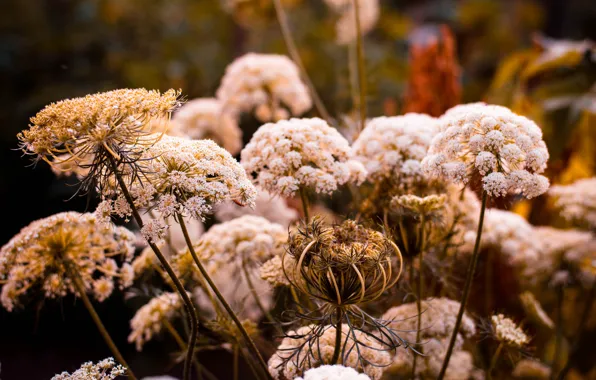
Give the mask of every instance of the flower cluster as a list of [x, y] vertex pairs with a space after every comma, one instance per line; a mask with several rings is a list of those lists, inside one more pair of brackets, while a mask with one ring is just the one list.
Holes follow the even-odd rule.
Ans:
[[312, 101], [308, 89], [301, 79], [297, 66], [287, 57], [282, 55], [249, 53], [237, 59], [227, 67], [219, 88], [216, 93], [217, 97], [222, 103], [225, 111], [235, 116], [254, 110], [257, 118], [264, 122], [275, 120], [287, 119], [290, 115], [298, 116], [309, 110], [312, 106]]
[[552, 187], [549, 192], [552, 196], [556, 198], [555, 202], [555, 206], [561, 210], [561, 215], [568, 220], [580, 223], [587, 226], [592, 229], [596, 228], [596, 178], [579, 179], [571, 185], [557, 185]]
[[254, 208], [242, 207], [232, 202], [225, 202], [215, 208], [215, 214], [218, 220], [222, 222], [228, 221], [244, 215], [253, 215], [260, 216], [274, 223], [287, 227], [293, 222], [298, 219], [299, 215], [296, 209], [289, 207], [285, 199], [282, 197], [274, 195], [263, 189], [258, 189]]
[[[356, 22], [356, 10], [354, 6], [354, 0], [325, 0], [326, 3], [335, 13], [340, 14], [336, 24], [336, 35], [337, 43], [343, 45], [349, 44], [356, 40], [357, 35]], [[359, 22], [361, 35], [364, 35], [371, 31], [377, 24], [380, 14], [380, 7], [379, 0], [357, 0]]]
[[324, 120], [317, 118], [309, 119], [292, 119], [263, 125], [257, 131], [241, 153], [241, 163], [249, 174], [253, 176], [254, 182], [272, 193], [287, 196], [292, 196], [301, 188], [312, 188], [315, 192], [329, 194], [336, 190], [338, 186], [349, 182], [360, 183], [365, 179], [365, 171], [361, 163], [353, 159], [353, 153], [347, 141], [341, 136], [337, 130], [329, 126]]
[[494, 197], [501, 197], [511, 193], [522, 193], [528, 198], [533, 198], [547, 191], [549, 182], [547, 178], [539, 174], [545, 170], [549, 154], [542, 137], [542, 131], [533, 121], [516, 114], [504, 107], [480, 104], [470, 104], [448, 111], [440, 118], [439, 132], [432, 141], [428, 156], [423, 159], [422, 166], [430, 174], [444, 176], [456, 182], [466, 183], [471, 179], [480, 179], [487, 194]]
[[[75, 212], [65, 212], [35, 221], [23, 229], [0, 249], [0, 278], [4, 284], [0, 297], [2, 305], [11, 312], [20, 298], [40, 288], [44, 295], [49, 298], [63, 297], [70, 293], [77, 294], [74, 282], [77, 276], [88, 292], [92, 293], [99, 302], [104, 301], [113, 291], [115, 286], [114, 281], [118, 280], [121, 288], [131, 286], [134, 276], [130, 261], [134, 252], [134, 234], [122, 227], [101, 225], [93, 214], [82, 214]], [[124, 263], [120, 267], [115, 259], [120, 257]]]
[[[434, 379], [438, 376], [445, 353], [447, 349], [449, 339], [453, 331], [460, 303], [446, 298], [437, 298], [422, 300], [421, 329], [421, 347], [425, 356], [419, 356], [416, 371], [420, 379]], [[446, 378], [453, 379], [469, 379], [474, 371], [471, 353], [463, 350], [464, 340], [475, 335], [476, 330], [474, 321], [465, 313], [454, 348], [454, 352], [446, 373]], [[404, 339], [411, 342], [416, 342], [417, 326], [417, 317], [418, 312], [416, 303], [409, 303], [389, 309], [381, 318], [393, 328], [403, 332]], [[398, 352], [387, 371], [394, 374], [411, 375], [414, 353], [406, 352]]]
[[368, 173], [367, 179], [373, 183], [388, 179], [394, 179], [396, 184], [416, 182], [422, 177], [421, 162], [426, 155], [432, 139], [437, 131], [437, 119], [421, 114], [409, 113], [403, 116], [387, 117], [379, 117], [371, 119], [353, 144], [354, 153], [356, 158], [363, 163]]
[[224, 148], [233, 155], [235, 155], [240, 152], [242, 145], [242, 130], [238, 127], [238, 121], [224, 110], [223, 104], [220, 100], [213, 98], [198, 98], [190, 101], [186, 103], [176, 111], [172, 120], [172, 126], [173, 131], [168, 130], [168, 135], [172, 132], [176, 135], [188, 136], [192, 139], [211, 139]]
[[359, 373], [353, 368], [340, 365], [322, 365], [322, 366], [310, 369], [304, 372], [304, 376], [295, 378], [294, 380], [370, 380], [370, 377], [365, 374]]
[[[327, 326], [318, 334], [311, 334], [316, 326], [310, 325], [301, 327], [295, 331], [290, 331], [278, 347], [276, 353], [268, 360], [269, 371], [275, 380], [285, 380], [294, 379], [308, 369], [330, 362], [334, 352], [336, 332], [334, 326]], [[342, 366], [350, 367], [363, 372], [373, 380], [380, 379], [386, 366], [391, 363], [391, 355], [375, 340], [361, 331], [352, 330], [349, 335], [350, 329], [344, 324], [341, 330], [345, 340], [345, 348]], [[359, 348], [359, 352], [354, 348], [357, 344]], [[301, 346], [305, 347], [301, 350], [296, 351]]]
[[84, 363], [80, 368], [71, 374], [66, 372], [53, 376], [51, 380], [88, 380], [93, 379], [108, 380], [112, 380], [125, 375], [127, 371], [125, 367], [116, 364], [113, 358], [108, 358], [100, 361], [96, 364], [89, 362]]
[[493, 315], [491, 319], [493, 330], [496, 339], [503, 343], [513, 347], [523, 347], [529, 342], [529, 338], [522, 329], [517, 326], [514, 321], [506, 317], [502, 313], [497, 315]]
[[[232, 200], [252, 207], [256, 194], [256, 190], [247, 177], [245, 172], [231, 154], [210, 140], [191, 140], [175, 137], [164, 136], [143, 154], [146, 159], [144, 180], [131, 182], [130, 193], [134, 197], [136, 208], [154, 208], [159, 212], [160, 218], [151, 220], [143, 226], [142, 233], [147, 240], [156, 241], [164, 237], [167, 227], [166, 218], [180, 214], [187, 215], [197, 219], [203, 219], [205, 215], [212, 211], [212, 206], [228, 200]], [[123, 217], [131, 215], [131, 209], [122, 193], [116, 187], [112, 193], [104, 192], [103, 196], [107, 197], [98, 208], [99, 215], [104, 217], [114, 214]]]
[[181, 297], [176, 293], [164, 293], [153, 298], [145, 305], [139, 308], [130, 322], [131, 332], [128, 337], [128, 342], [135, 343], [137, 351], [141, 351], [144, 344], [152, 339], [153, 336], [160, 333], [163, 328], [165, 323], [168, 323], [181, 310], [182, 304]]

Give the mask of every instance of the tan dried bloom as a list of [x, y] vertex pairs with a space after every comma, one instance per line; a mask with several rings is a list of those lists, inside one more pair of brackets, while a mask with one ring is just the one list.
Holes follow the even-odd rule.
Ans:
[[282, 258], [280, 256], [276, 256], [271, 259], [265, 262], [260, 268], [260, 277], [274, 287], [285, 286], [290, 286], [290, 283], [286, 276], [286, 272], [290, 273], [292, 261], [288, 259], [282, 261]]
[[329, 126], [324, 120], [317, 118], [309, 119], [292, 119], [266, 124], [260, 127], [242, 151], [241, 156], [241, 162], [256, 184], [274, 194], [280, 194], [286, 196], [292, 196], [301, 188], [309, 188], [318, 193], [331, 194], [341, 185], [351, 182], [359, 184], [364, 181], [365, 171], [361, 163], [353, 159], [353, 153], [347, 141], [337, 130]]
[[496, 339], [507, 345], [520, 348], [529, 343], [529, 338], [522, 329], [517, 326], [514, 321], [506, 317], [502, 314], [492, 316], [491, 320], [494, 334]]
[[550, 378], [551, 372], [551, 368], [548, 366], [536, 360], [530, 359], [521, 359], [516, 365], [512, 373], [512, 376], [519, 379], [536, 380], [546, 380]]
[[196, 140], [201, 139], [211, 139], [221, 146], [233, 155], [239, 153], [242, 147], [242, 131], [239, 127], [236, 119], [226, 112], [221, 101], [214, 98], [201, 98], [194, 99], [186, 103], [175, 112], [172, 121], [172, 131], [168, 131], [168, 135], [174, 133], [189, 137]]
[[572, 184], [568, 185], [556, 185], [551, 188], [549, 192], [551, 196], [555, 198], [555, 206], [559, 209], [562, 216], [568, 220], [573, 222], [577, 222], [592, 229], [596, 228], [596, 178], [587, 178], [578, 180]]
[[25, 153], [35, 156], [36, 160], [43, 159], [51, 165], [61, 166], [70, 161], [76, 166], [90, 169], [90, 175], [97, 176], [103, 171], [111, 171], [107, 161], [109, 154], [125, 165], [132, 165], [146, 147], [155, 142], [155, 138], [147, 136], [146, 126], [153, 118], [167, 118], [179, 104], [179, 92], [170, 90], [162, 94], [158, 91], [141, 89], [120, 89], [52, 103], [31, 119], [30, 128], [18, 134], [21, 148]]
[[183, 304], [182, 303], [180, 295], [176, 293], [164, 293], [153, 298], [145, 305], [139, 308], [130, 322], [131, 332], [128, 337], [128, 342], [135, 343], [137, 351], [141, 351], [144, 344], [152, 339], [154, 335], [159, 334], [162, 330], [165, 323], [169, 323], [181, 310]]
[[426, 216], [434, 214], [438, 212], [444, 208], [447, 198], [446, 194], [436, 195], [431, 195], [424, 197], [419, 197], [408, 193], [407, 195], [397, 196], [391, 200], [391, 205], [394, 207], [401, 207], [409, 211], [417, 214]]
[[[132, 258], [134, 251], [134, 235], [125, 228], [112, 225], [106, 226], [99, 223], [94, 215], [89, 213], [65, 212], [35, 221], [23, 229], [0, 249], [0, 278], [4, 284], [0, 297], [3, 306], [10, 312], [18, 304], [19, 298], [30, 292], [41, 291], [48, 298], [63, 297], [69, 293], [78, 294], [73, 284], [73, 276], [79, 276], [88, 292], [92, 293], [99, 302], [103, 301], [113, 292], [114, 281], [118, 281], [121, 288], [132, 285], [131, 267], [128, 263]], [[115, 260], [119, 256], [125, 263], [120, 267]]]
[[549, 186], [549, 179], [539, 174], [545, 171], [549, 154], [542, 137], [542, 131], [533, 121], [514, 113], [505, 107], [480, 104], [475, 103], [447, 111], [439, 120], [439, 133], [433, 138], [428, 155], [422, 162], [423, 169], [430, 175], [440, 176], [458, 183], [466, 183], [470, 181], [481, 180], [487, 194], [494, 197], [501, 197], [511, 193], [521, 193], [528, 198], [533, 198], [547, 191]]
[[126, 375], [127, 369], [123, 366], [115, 363], [114, 358], [108, 358], [100, 361], [96, 364], [89, 362], [84, 363], [80, 368], [71, 374], [66, 372], [53, 376], [51, 380], [112, 380], [118, 377]]
[[250, 53], [238, 58], [226, 68], [225, 74], [217, 91], [217, 98], [222, 102], [225, 111], [236, 117], [243, 113], [255, 111], [256, 116], [261, 122], [276, 121], [294, 116], [300, 116], [312, 107], [312, 102], [308, 88], [301, 80], [298, 68], [294, 62], [284, 55]]
[[[300, 328], [295, 331], [290, 331], [278, 347], [277, 352], [268, 360], [269, 371], [275, 380], [290, 380], [302, 375], [307, 370], [330, 362], [334, 354], [336, 332], [334, 327], [329, 325], [319, 329], [314, 325], [308, 325]], [[386, 366], [390, 365], [391, 357], [384, 347], [362, 331], [351, 330], [343, 323], [342, 328], [343, 339], [346, 343], [342, 365], [353, 368], [364, 373], [374, 380], [380, 379]], [[293, 355], [301, 345], [305, 345], [299, 355]], [[311, 333], [314, 329], [321, 330], [316, 336]], [[360, 353], [354, 348], [358, 344]]]

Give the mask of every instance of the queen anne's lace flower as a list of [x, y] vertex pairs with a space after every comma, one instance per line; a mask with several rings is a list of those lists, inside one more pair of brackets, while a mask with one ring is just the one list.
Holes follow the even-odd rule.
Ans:
[[180, 295], [176, 293], [165, 293], [153, 298], [146, 304], [137, 310], [130, 322], [130, 326], [132, 331], [128, 337], [128, 342], [135, 343], [137, 351], [141, 351], [144, 344], [152, 339], [153, 336], [160, 333], [165, 323], [169, 323], [180, 310], [181, 312], [182, 303]]
[[237, 121], [232, 116], [225, 112], [221, 101], [214, 98], [200, 98], [192, 100], [185, 104], [175, 113], [171, 124], [172, 131], [168, 130], [168, 133], [173, 132], [177, 135], [187, 136], [193, 139], [211, 139], [220, 145], [233, 155], [236, 155], [242, 149], [242, 131], [239, 127]]
[[[422, 301], [421, 328], [421, 345], [424, 355], [418, 357], [416, 373], [422, 379], [436, 379], [440, 371], [445, 354], [455, 323], [460, 304], [455, 301], [445, 298], [435, 298]], [[446, 373], [446, 379], [467, 379], [472, 377], [474, 369], [471, 353], [463, 351], [464, 340], [473, 336], [476, 331], [474, 321], [465, 313], [454, 348], [454, 351]], [[393, 329], [400, 332], [402, 338], [411, 343], [416, 342], [418, 312], [416, 303], [410, 303], [391, 308], [381, 318]], [[418, 355], [408, 351], [401, 351], [396, 353], [393, 364], [386, 370], [391, 373], [400, 374], [409, 376], [412, 371], [413, 355]]]
[[529, 339], [522, 329], [517, 326], [514, 321], [506, 317], [502, 313], [497, 315], [493, 315], [491, 319], [493, 329], [496, 339], [508, 345], [516, 347], [522, 347], [528, 343]]
[[371, 119], [353, 144], [355, 157], [364, 165], [368, 173], [367, 179], [374, 183], [388, 179], [395, 179], [395, 182], [400, 184], [404, 182], [410, 183], [420, 179], [422, 175], [421, 162], [426, 155], [432, 139], [437, 131], [437, 119], [423, 114], [409, 113], [403, 116], [387, 117], [379, 117]]
[[[310, 345], [306, 344], [299, 355], [291, 356], [306, 340], [305, 336], [309, 336], [314, 326], [310, 325], [299, 328], [295, 331], [290, 331], [278, 347], [277, 352], [268, 360], [269, 372], [275, 380], [289, 380], [302, 375], [304, 371], [331, 361], [335, 347], [335, 338], [336, 332], [334, 326], [326, 326], [324, 332], [319, 336], [317, 341], [312, 341]], [[361, 331], [354, 330], [348, 335], [349, 328], [344, 323], [342, 327], [343, 339], [347, 339], [345, 354], [343, 365], [363, 372], [373, 380], [380, 379], [386, 366], [391, 363], [391, 358], [388, 352], [376, 341]], [[354, 346], [354, 338], [358, 341], [359, 353], [355, 349], [348, 349]]]
[[308, 89], [300, 78], [299, 71], [296, 65], [287, 57], [282, 55], [249, 53], [237, 59], [228, 66], [217, 93], [217, 97], [223, 104], [225, 110], [236, 116], [246, 112], [250, 112], [254, 109], [258, 119], [264, 122], [274, 120], [287, 119], [290, 115], [298, 116], [309, 110], [312, 106], [312, 101]]
[[542, 137], [542, 131], [534, 122], [503, 107], [476, 103], [469, 105], [457, 106], [440, 118], [439, 132], [432, 141], [428, 156], [423, 160], [422, 167], [431, 174], [444, 176], [456, 182], [466, 183], [472, 178], [482, 179], [485, 190], [489, 196], [500, 197], [512, 193], [521, 193], [530, 198], [540, 195], [548, 189], [549, 183], [547, 178], [539, 174], [545, 170], [549, 154]]
[[340, 365], [322, 365], [322, 366], [305, 371], [304, 376], [295, 378], [294, 380], [370, 380], [370, 377], [365, 374], [359, 373], [353, 368]]
[[[339, 44], [346, 45], [353, 42], [357, 38], [356, 19], [356, 11], [354, 5], [354, 0], [325, 0], [326, 4], [335, 12], [339, 14], [339, 18], [336, 24], [336, 39]], [[380, 14], [380, 7], [379, 0], [358, 0], [360, 31], [363, 36], [371, 31], [377, 24]]]
[[89, 213], [65, 212], [35, 221], [23, 229], [0, 249], [0, 278], [3, 283], [0, 299], [5, 309], [12, 311], [20, 297], [40, 287], [46, 297], [50, 298], [63, 297], [69, 293], [78, 294], [73, 284], [73, 276], [79, 276], [88, 292], [93, 294], [97, 300], [104, 301], [114, 290], [114, 281], [120, 279], [120, 286], [130, 286], [130, 267], [125, 264], [121, 269], [113, 258], [121, 257], [126, 262], [130, 261], [134, 252], [134, 235], [124, 227], [106, 226], [99, 223], [94, 215]]
[[562, 216], [568, 220], [578, 222], [591, 228], [596, 228], [596, 178], [579, 179], [571, 185], [556, 185], [551, 188], [549, 192], [552, 196], [556, 198], [555, 207], [559, 208]]
[[89, 362], [84, 363], [80, 368], [71, 374], [66, 372], [53, 376], [51, 380], [112, 380], [125, 375], [127, 371], [125, 367], [116, 364], [113, 358], [108, 358], [100, 361], [96, 364]]
[[263, 189], [256, 189], [258, 190], [254, 208], [246, 207], [242, 207], [232, 202], [225, 202], [215, 208], [215, 214], [218, 220], [225, 222], [244, 215], [254, 215], [263, 217], [270, 221], [287, 227], [294, 221], [298, 219], [299, 215], [296, 209], [289, 207], [286, 201], [283, 197], [274, 195]]
[[348, 182], [361, 183], [365, 176], [365, 171], [361, 163], [352, 159], [353, 153], [347, 141], [333, 128], [321, 119], [317, 118], [310, 119], [292, 119], [263, 125], [257, 131], [241, 153], [241, 162], [248, 173], [252, 175], [255, 183], [273, 193], [291, 197], [301, 188], [311, 188], [318, 193], [324, 193], [329, 194], [336, 190], [339, 186]]
[[[250, 290], [250, 284], [256, 288], [261, 304], [266, 308], [272, 305], [271, 288], [267, 282], [261, 279], [258, 272], [261, 264], [275, 256], [280, 256], [284, 251], [284, 245], [287, 240], [287, 232], [286, 228], [260, 217], [250, 215], [246, 215], [230, 221], [215, 225], [202, 236], [195, 246], [195, 250], [204, 264], [209, 275], [214, 281], [223, 295], [238, 312], [245, 317], [254, 320], [258, 320], [262, 313]], [[196, 279], [200, 275], [187, 249], [174, 259], [173, 265], [181, 278], [188, 278], [188, 271]], [[204, 292], [198, 291], [198, 301], [205, 310], [212, 310], [212, 306]], [[250, 276], [250, 283], [247, 279], [246, 275]]]

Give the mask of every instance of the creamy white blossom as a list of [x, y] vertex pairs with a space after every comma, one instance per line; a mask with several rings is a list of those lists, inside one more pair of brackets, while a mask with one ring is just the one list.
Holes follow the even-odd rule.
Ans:
[[[333, 11], [340, 16], [336, 23], [336, 39], [338, 44], [345, 45], [349, 44], [356, 40], [357, 35], [356, 22], [356, 11], [354, 5], [354, 0], [325, 0], [325, 2]], [[371, 31], [377, 24], [380, 14], [380, 5], [379, 0], [358, 0], [360, 32], [364, 35]]]
[[264, 122], [268, 121], [286, 119], [291, 116], [298, 116], [309, 110], [312, 106], [312, 101], [307, 87], [302, 81], [296, 64], [284, 55], [249, 53], [237, 59], [226, 68], [225, 74], [217, 91], [217, 98], [222, 102], [225, 111], [235, 116], [254, 111], [258, 119]]
[[365, 374], [359, 373], [353, 368], [340, 365], [322, 365], [322, 366], [305, 371], [304, 376], [295, 378], [294, 380], [370, 380], [370, 377]]
[[287, 196], [292, 196], [301, 188], [309, 188], [318, 193], [329, 194], [336, 190], [339, 186], [349, 182], [360, 183], [364, 180], [366, 173], [361, 163], [353, 159], [353, 152], [347, 141], [341, 136], [337, 130], [329, 126], [324, 120], [317, 118], [309, 119], [291, 119], [263, 125], [257, 131], [241, 153], [241, 162], [256, 184], [272, 193]]
[[490, 196], [501, 197], [511, 193], [520, 193], [530, 199], [547, 191], [549, 184], [548, 179], [540, 174], [545, 170], [549, 154], [542, 137], [542, 131], [533, 121], [514, 113], [505, 107], [474, 103], [474, 104], [455, 106], [439, 119], [439, 133], [433, 138], [428, 155], [422, 162], [423, 169], [430, 174], [445, 177], [455, 182], [466, 183], [475, 177], [482, 180], [484, 189]]
[[516, 347], [521, 347], [525, 345], [529, 342], [529, 338], [522, 329], [517, 326], [514, 321], [501, 314], [491, 316], [492, 326], [496, 339], [508, 345]]
[[51, 380], [112, 380], [122, 376], [126, 375], [127, 369], [123, 366], [116, 363], [113, 358], [108, 358], [100, 361], [96, 364], [89, 362], [82, 364], [80, 368], [71, 374], [65, 372], [53, 376]]
[[570, 221], [577, 222], [592, 229], [596, 227], [596, 178], [592, 178], [580, 179], [569, 185], [556, 185], [551, 188], [549, 192], [551, 196], [555, 198], [555, 206], [559, 209], [562, 216]]

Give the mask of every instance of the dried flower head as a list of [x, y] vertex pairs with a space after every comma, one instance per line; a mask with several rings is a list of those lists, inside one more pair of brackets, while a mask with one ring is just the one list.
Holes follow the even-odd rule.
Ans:
[[340, 225], [330, 226], [322, 224], [316, 217], [311, 223], [302, 226], [290, 234], [288, 252], [295, 261], [291, 276], [301, 278], [302, 282], [292, 284], [305, 293], [326, 303], [341, 307], [366, 303], [378, 298], [382, 293], [396, 282], [401, 271], [401, 261], [400, 262], [400, 272], [393, 276], [393, 259], [397, 258], [401, 260], [401, 253], [395, 244], [381, 233], [364, 227], [351, 220], [347, 220]]
[[562, 216], [566, 219], [573, 222], [577, 222], [582, 226], [586, 226], [592, 229], [596, 228], [596, 178], [587, 178], [578, 180], [572, 184], [568, 185], [556, 185], [551, 188], [549, 192], [551, 196], [555, 197], [555, 206], [559, 209]]
[[[201, 139], [211, 139], [224, 148], [233, 155], [239, 153], [242, 147], [242, 131], [234, 117], [226, 112], [221, 101], [214, 98], [198, 98], [190, 101], [186, 103], [176, 111], [172, 120], [172, 126], [173, 132], [196, 140]], [[169, 130], [167, 134], [171, 134]]]
[[291, 273], [291, 265], [293, 265], [293, 260], [288, 259], [284, 260], [279, 256], [276, 256], [271, 259], [265, 262], [260, 268], [260, 277], [274, 287], [285, 286], [291, 286], [290, 282], [287, 277], [287, 273]]
[[[356, 11], [353, 0], [325, 0], [325, 2], [333, 11], [339, 15], [336, 25], [336, 39], [338, 44], [345, 45], [349, 44], [356, 40], [357, 35], [356, 22]], [[359, 13], [360, 35], [364, 35], [371, 31], [377, 24], [380, 14], [380, 7], [379, 0], [358, 0], [357, 4]]]
[[365, 171], [361, 163], [352, 159], [352, 151], [347, 141], [341, 136], [337, 130], [329, 126], [324, 120], [317, 118], [309, 119], [292, 119], [263, 125], [257, 131], [241, 153], [241, 163], [249, 174], [253, 176], [254, 182], [272, 193], [287, 196], [292, 196], [301, 188], [312, 188], [315, 192], [329, 194], [336, 190], [338, 186], [349, 182], [360, 183], [364, 180]]
[[[35, 221], [23, 229], [0, 249], [0, 277], [3, 283], [1, 297], [2, 305], [11, 312], [21, 297], [39, 290], [48, 298], [62, 297], [70, 293], [77, 294], [73, 282], [74, 276], [78, 276], [82, 281], [87, 291], [93, 294], [96, 299], [101, 302], [111, 294], [114, 288], [114, 281], [118, 281], [121, 288], [132, 285], [132, 267], [128, 264], [134, 252], [134, 234], [122, 227], [100, 225], [93, 214], [82, 214], [75, 212], [65, 212]], [[116, 260], [120, 256], [124, 264], [119, 266]]]
[[444, 208], [447, 198], [446, 194], [436, 195], [431, 195], [424, 197], [419, 197], [415, 195], [408, 194], [406, 195], [396, 196], [391, 201], [391, 205], [396, 208], [400, 207], [410, 212], [417, 214], [417, 215], [430, 216], [439, 212]]
[[[275, 380], [289, 380], [301, 375], [307, 370], [330, 362], [334, 354], [336, 332], [334, 327], [330, 325], [324, 326], [310, 325], [301, 327], [295, 331], [290, 331], [278, 347], [277, 352], [268, 360], [269, 371]], [[380, 379], [383, 373], [384, 368], [391, 363], [391, 357], [384, 347], [368, 335], [360, 331], [351, 331], [348, 326], [342, 325], [342, 332], [345, 346], [344, 353], [340, 363], [344, 366], [354, 368], [365, 373], [372, 379]]]
[[414, 113], [409, 113], [403, 116], [385, 117], [379, 117], [371, 119], [353, 144], [353, 148], [356, 159], [363, 163], [368, 173], [367, 180], [374, 183], [391, 179], [397, 184], [414, 182], [422, 177], [421, 162], [426, 155], [432, 139], [436, 133], [438, 120], [427, 115]]
[[[131, 178], [129, 189], [137, 208], [155, 208], [159, 213], [160, 218], [146, 223], [142, 231], [147, 239], [157, 241], [164, 236], [167, 227], [167, 218], [181, 214], [200, 219], [212, 211], [213, 206], [228, 200], [232, 200], [241, 204], [252, 206], [257, 193], [243, 169], [231, 154], [210, 140], [190, 140], [176, 137], [164, 136], [144, 153], [144, 178]], [[115, 214], [122, 217], [130, 215], [132, 210], [118, 188], [112, 188], [102, 194], [106, 200], [97, 208], [103, 211], [103, 215]]]
[[254, 208], [246, 207], [242, 207], [232, 202], [225, 202], [215, 208], [215, 214], [218, 220], [223, 222], [231, 220], [244, 215], [253, 215], [262, 217], [272, 222], [286, 227], [298, 219], [299, 215], [296, 209], [289, 207], [286, 201], [283, 197], [272, 194], [265, 190], [257, 188], [257, 195]]
[[249, 53], [237, 59], [226, 68], [225, 74], [217, 91], [217, 97], [223, 104], [225, 111], [236, 117], [243, 113], [255, 111], [256, 118], [264, 122], [286, 119], [291, 115], [298, 116], [309, 110], [312, 106], [312, 101], [308, 89], [301, 79], [297, 65], [287, 57], [282, 55]]
[[465, 183], [471, 180], [482, 180], [484, 190], [490, 196], [501, 197], [511, 193], [522, 193], [528, 198], [536, 197], [548, 189], [549, 183], [547, 178], [539, 174], [545, 170], [549, 154], [542, 137], [542, 131], [533, 121], [516, 114], [504, 107], [480, 104], [460, 106], [446, 113], [439, 121], [439, 132], [432, 141], [428, 156], [422, 162], [423, 167], [429, 174], [443, 176], [455, 182]]
[[131, 332], [128, 337], [128, 342], [135, 343], [137, 351], [141, 351], [144, 344], [152, 339], [154, 335], [159, 334], [162, 330], [165, 323], [169, 323], [181, 310], [182, 306], [182, 301], [180, 295], [176, 293], [164, 293], [153, 298], [146, 304], [137, 310], [130, 322]]
[[497, 340], [509, 346], [520, 348], [529, 343], [529, 338], [522, 329], [517, 326], [514, 321], [501, 314], [491, 316], [492, 327], [494, 335]]
[[53, 376], [51, 380], [88, 380], [92, 379], [97, 380], [112, 380], [118, 377], [126, 375], [126, 368], [118, 364], [116, 364], [113, 358], [108, 358], [100, 361], [96, 364], [89, 362], [84, 363], [80, 368], [71, 374], [66, 372]]
[[154, 118], [167, 118], [179, 104], [179, 92], [170, 90], [162, 94], [158, 91], [150, 91], [143, 89], [121, 89], [62, 101], [49, 105], [32, 118], [30, 128], [18, 134], [21, 148], [26, 154], [33, 155], [36, 160], [43, 159], [53, 166], [59, 167], [68, 163], [88, 170], [83, 188], [87, 189], [95, 181], [101, 181], [101, 173], [111, 170], [107, 160], [111, 157], [116, 159], [122, 167], [133, 168], [144, 150], [155, 142], [155, 136], [149, 137], [145, 126]]
[[359, 373], [353, 368], [340, 365], [321, 365], [320, 367], [312, 368], [305, 371], [303, 377], [298, 377], [293, 380], [370, 380], [369, 376], [363, 373]]

